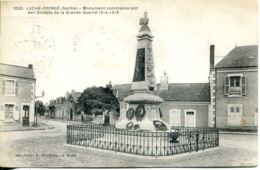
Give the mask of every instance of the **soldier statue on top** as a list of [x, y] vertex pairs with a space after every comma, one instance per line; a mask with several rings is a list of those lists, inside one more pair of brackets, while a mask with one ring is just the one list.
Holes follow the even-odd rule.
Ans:
[[144, 12], [144, 17], [140, 19], [140, 22], [139, 22], [141, 26], [141, 30], [140, 28], [139, 32], [145, 31], [149, 31], [150, 33], [150, 28], [148, 26], [149, 19], [147, 17], [147, 12]]

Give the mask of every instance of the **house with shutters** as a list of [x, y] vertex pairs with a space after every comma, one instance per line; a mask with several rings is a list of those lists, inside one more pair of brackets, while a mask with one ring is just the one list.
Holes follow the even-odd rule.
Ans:
[[32, 125], [34, 121], [34, 108], [35, 92], [35, 88], [36, 80], [34, 76], [33, 66], [30, 64], [26, 67], [19, 66], [0, 63], [0, 80], [1, 84], [0, 103], [0, 124], [3, 125], [6, 123], [18, 123], [22, 125]]
[[257, 126], [258, 118], [258, 45], [253, 45], [251, 46], [238, 46], [233, 49], [218, 63], [214, 66], [214, 46], [212, 46], [211, 55], [210, 81], [211, 87], [211, 103], [209, 115], [209, 120], [210, 126], [215, 126], [219, 128], [242, 127], [244, 128], [249, 127]]

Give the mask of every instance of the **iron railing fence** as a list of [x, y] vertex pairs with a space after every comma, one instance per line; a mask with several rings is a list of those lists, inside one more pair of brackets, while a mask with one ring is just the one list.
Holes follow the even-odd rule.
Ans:
[[181, 153], [196, 151], [219, 146], [219, 133], [218, 129], [210, 128], [188, 128], [182, 127], [177, 130], [163, 131], [155, 131], [155, 132], [140, 130], [136, 130], [118, 129], [114, 127], [108, 127], [99, 125], [91, 124], [76, 124], [72, 125], [67, 125], [67, 143], [70, 144], [96, 148], [115, 151], [148, 156], [162, 156], [173, 155]]

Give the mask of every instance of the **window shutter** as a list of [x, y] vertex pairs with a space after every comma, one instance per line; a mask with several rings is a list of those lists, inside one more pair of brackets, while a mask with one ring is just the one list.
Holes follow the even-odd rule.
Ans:
[[229, 77], [225, 77], [224, 80], [224, 95], [229, 95]]
[[2, 93], [4, 96], [5, 92], [5, 80], [3, 80], [2, 83]]
[[15, 86], [15, 93], [17, 97], [18, 95], [18, 81], [14, 82], [16, 83]]
[[241, 85], [242, 91], [242, 95], [246, 95], [246, 77], [244, 76], [242, 76], [242, 87]]

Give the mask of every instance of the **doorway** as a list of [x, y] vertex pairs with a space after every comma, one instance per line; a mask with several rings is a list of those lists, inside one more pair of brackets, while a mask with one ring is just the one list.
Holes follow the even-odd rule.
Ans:
[[22, 125], [25, 126], [29, 126], [29, 113], [30, 107], [28, 105], [24, 105], [23, 108], [23, 115], [22, 122], [23, 120]]
[[169, 122], [171, 126], [181, 126], [181, 111], [179, 110], [173, 109], [175, 110], [170, 110], [169, 113]]
[[186, 110], [185, 113], [185, 126], [190, 127], [195, 127], [196, 125], [196, 111], [194, 110]]
[[73, 109], [70, 109], [70, 120], [73, 120]]
[[242, 115], [242, 105], [238, 104], [229, 104], [228, 107], [228, 126], [243, 126]]

